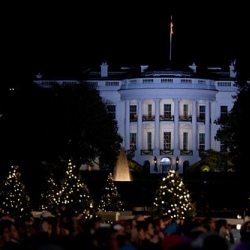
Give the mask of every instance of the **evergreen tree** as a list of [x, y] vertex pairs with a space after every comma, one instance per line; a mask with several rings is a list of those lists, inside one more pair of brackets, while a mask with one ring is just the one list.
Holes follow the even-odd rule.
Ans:
[[121, 198], [116, 186], [115, 187], [112, 174], [111, 172], [108, 176], [100, 201], [99, 208], [100, 209], [105, 212], [110, 211], [124, 211], [124, 207], [123, 209], [124, 204]]
[[227, 153], [225, 152], [217, 152], [213, 150], [207, 150], [201, 153], [201, 160], [192, 165], [190, 165], [186, 171], [186, 173], [208, 172], [216, 172], [214, 171], [226, 172], [233, 171], [232, 166], [230, 163], [230, 159]]
[[10, 214], [11, 217], [19, 217], [30, 214], [31, 211], [30, 206], [30, 198], [27, 193], [25, 186], [21, 180], [21, 174], [18, 170], [19, 166], [11, 166], [11, 168], [8, 175], [6, 179], [4, 179], [1, 185], [0, 199], [1, 203], [1, 207], [2, 213]]
[[57, 197], [58, 197], [58, 203], [61, 207], [65, 206], [69, 209], [70, 209], [73, 214], [79, 214], [83, 216], [87, 219], [91, 217], [96, 215], [97, 210], [94, 206], [92, 198], [89, 190], [87, 186], [88, 185], [85, 185], [81, 179], [80, 173], [76, 166], [72, 164], [71, 160], [69, 160], [67, 168], [64, 179], [62, 182], [60, 190]]
[[47, 210], [53, 213], [54, 215], [58, 210], [59, 204], [58, 202], [59, 188], [58, 184], [54, 181], [53, 176], [50, 176], [46, 178], [46, 183], [41, 194], [41, 198], [39, 206], [40, 211], [41, 210]]
[[153, 206], [153, 213], [156, 215], [168, 215], [176, 219], [183, 219], [191, 216], [195, 216], [195, 205], [192, 203], [189, 191], [187, 189], [178, 173], [171, 169], [167, 174], [167, 175], [163, 177], [157, 190], [155, 196]]
[[240, 174], [240, 178], [246, 179], [247, 181], [250, 171], [246, 164], [245, 158], [249, 151], [247, 146], [250, 139], [250, 132], [247, 120], [250, 112], [250, 92], [249, 77], [250, 79], [249, 67], [245, 60], [241, 60], [238, 58], [236, 66], [237, 77], [235, 82], [238, 89], [238, 91], [234, 98], [235, 99], [233, 107], [229, 113], [220, 117], [220, 118], [215, 121], [215, 124], [221, 125], [216, 134], [216, 139], [223, 142], [225, 149], [228, 151], [230, 159], [237, 174]]

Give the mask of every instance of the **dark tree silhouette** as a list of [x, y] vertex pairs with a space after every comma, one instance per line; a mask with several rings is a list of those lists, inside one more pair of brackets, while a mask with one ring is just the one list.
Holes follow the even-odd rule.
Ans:
[[59, 163], [62, 159], [66, 160], [71, 158], [73, 162], [79, 165], [95, 161], [98, 156], [101, 169], [107, 165], [113, 167], [116, 161], [122, 139], [118, 132], [117, 122], [109, 115], [106, 105], [100, 96], [98, 91], [84, 84], [79, 83], [78, 85], [65, 87], [58, 86], [56, 85], [50, 88], [40, 88], [37, 86], [31, 86], [28, 90], [19, 89], [12, 92], [6, 90], [6, 95], [1, 101], [0, 117], [1, 139], [0, 144], [4, 150], [1, 158], [1, 162], [6, 163], [17, 163], [20, 165], [30, 165], [30, 163], [39, 163], [43, 161]]
[[247, 118], [250, 113], [250, 86], [249, 82], [250, 74], [249, 69], [246, 68], [245, 61], [243, 63], [240, 59], [236, 65], [237, 74], [237, 78], [236, 83], [238, 87], [238, 92], [235, 98], [234, 104], [232, 110], [226, 115], [224, 115], [214, 122], [222, 127], [217, 131], [216, 138], [224, 143], [225, 146], [228, 150], [229, 156], [235, 170], [242, 178], [248, 178], [250, 172], [250, 168], [246, 167], [246, 157], [250, 151], [247, 146], [250, 139], [250, 132], [248, 123]]

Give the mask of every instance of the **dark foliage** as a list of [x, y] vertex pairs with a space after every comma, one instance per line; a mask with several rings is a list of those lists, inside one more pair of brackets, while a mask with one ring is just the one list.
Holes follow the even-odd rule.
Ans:
[[1, 158], [0, 160], [2, 177], [10, 165], [16, 164], [22, 166], [24, 181], [28, 181], [31, 191], [35, 185], [39, 189], [43, 184], [44, 179], [54, 166], [64, 166], [67, 164], [61, 164], [70, 158], [75, 165], [79, 166], [83, 163], [90, 163], [94, 161], [99, 157], [99, 164], [101, 169], [106, 167], [113, 168], [115, 164], [122, 140], [119, 134], [116, 121], [111, 118], [107, 111], [106, 106], [103, 102], [97, 91], [83, 84], [75, 86], [65, 87], [55, 86], [52, 88], [40, 88], [34, 85], [31, 86], [27, 89], [21, 88], [11, 91], [8, 89], [2, 89], [0, 101], [0, 136]]

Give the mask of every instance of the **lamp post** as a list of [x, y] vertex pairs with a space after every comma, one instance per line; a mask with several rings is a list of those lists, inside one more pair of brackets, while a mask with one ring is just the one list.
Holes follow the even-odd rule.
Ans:
[[158, 158], [154, 157], [154, 171], [157, 172], [158, 172], [157, 163], [157, 159]]
[[177, 155], [176, 160], [176, 171], [179, 171], [179, 157]]

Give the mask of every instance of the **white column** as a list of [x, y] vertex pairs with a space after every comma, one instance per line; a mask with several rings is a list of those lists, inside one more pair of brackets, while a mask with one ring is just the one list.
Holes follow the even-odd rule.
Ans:
[[129, 100], [126, 100], [125, 105], [125, 114], [126, 112], [125, 117], [126, 115], [125, 124], [125, 140], [124, 145], [126, 150], [129, 150], [130, 148], [130, 104]]
[[159, 102], [160, 104], [160, 99], [156, 99], [155, 102], [155, 133], [154, 138], [155, 136], [154, 141], [155, 139], [154, 146], [154, 154], [159, 154], [160, 144], [160, 128], [159, 130], [160, 122], [160, 118], [159, 120], [160, 112], [160, 107]]
[[207, 99], [206, 101], [205, 112], [205, 150], [207, 150], [211, 148], [210, 137], [210, 126], [211, 128], [210, 121], [210, 103]]
[[[179, 101], [178, 99], [174, 99], [174, 150], [177, 151], [179, 150]], [[175, 154], [178, 154], [178, 152], [175, 152]]]
[[143, 137], [142, 132], [142, 100], [138, 100], [138, 109], [137, 113], [138, 111], [137, 130], [138, 146], [138, 150], [141, 150], [142, 148], [142, 135]]
[[192, 147], [193, 151], [196, 151], [197, 149], [197, 105], [196, 100], [193, 100], [192, 105]]

